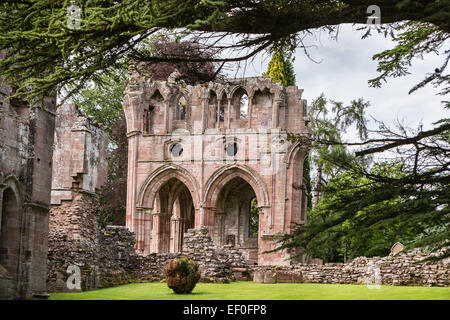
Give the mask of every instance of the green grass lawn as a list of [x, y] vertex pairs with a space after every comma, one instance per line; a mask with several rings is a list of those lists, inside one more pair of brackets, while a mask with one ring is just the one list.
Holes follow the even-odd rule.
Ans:
[[50, 300], [179, 300], [295, 300], [411, 300], [450, 300], [450, 288], [432, 287], [382, 286], [378, 289], [370, 289], [364, 285], [316, 284], [303, 283], [299, 284], [282, 283], [278, 284], [261, 284], [250, 282], [235, 282], [228, 284], [198, 283], [192, 294], [176, 295], [170, 290], [165, 283], [141, 283], [129, 284], [116, 287], [77, 293], [50, 293]]

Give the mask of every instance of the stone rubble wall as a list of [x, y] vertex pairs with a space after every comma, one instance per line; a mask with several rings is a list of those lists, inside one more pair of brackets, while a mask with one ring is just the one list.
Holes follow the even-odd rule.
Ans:
[[[415, 249], [395, 255], [391, 255], [384, 257], [375, 257], [371, 258], [363, 257], [359, 257], [346, 264], [342, 263], [329, 263], [322, 265], [308, 264], [296, 264], [286, 267], [267, 267], [255, 266], [251, 268], [255, 282], [264, 282], [271, 283], [266, 278], [274, 278], [276, 283], [278, 278], [282, 280], [277, 282], [298, 282], [317, 283], [340, 284], [365, 284], [398, 285], [439, 286], [450, 286], [450, 264], [446, 261], [422, 261], [430, 256], [422, 250]], [[289, 281], [289, 274], [292, 275], [292, 281]], [[274, 277], [269, 275], [275, 273]]]
[[54, 232], [49, 239], [48, 284], [48, 292], [69, 291], [65, 284], [69, 275], [66, 271], [69, 265], [78, 265], [81, 270], [81, 290], [83, 291], [133, 282], [143, 282], [160, 281], [165, 278], [164, 268], [171, 258], [188, 257], [199, 263], [201, 274], [201, 281], [224, 283], [235, 280], [254, 280], [255, 282], [276, 283], [288, 282], [295, 283], [365, 284], [367, 280], [376, 283], [377, 278], [375, 270], [379, 270], [379, 284], [392, 285], [450, 286], [450, 263], [443, 261], [420, 262], [430, 255], [418, 249], [381, 258], [377, 257], [372, 258], [360, 257], [348, 263], [328, 263], [323, 265], [309, 264], [294, 264], [287, 266], [247, 266], [242, 254], [236, 249], [228, 248], [219, 248], [214, 245], [206, 228], [188, 230], [184, 235], [183, 251], [179, 253], [154, 253], [146, 255], [138, 255], [134, 249], [135, 235], [124, 226], [108, 226], [103, 230], [98, 230], [95, 238], [69, 239], [64, 232]]
[[81, 291], [89, 290], [133, 282], [162, 281], [165, 277], [164, 268], [170, 259], [182, 257], [188, 257], [199, 263], [202, 277], [201, 281], [208, 282], [228, 282], [233, 280], [232, 267], [245, 267], [245, 261], [241, 253], [237, 249], [218, 248], [214, 245], [206, 229], [192, 229], [184, 234], [183, 253], [166, 253], [142, 255], [136, 254], [134, 246], [136, 236], [125, 227], [121, 226], [108, 226], [103, 230], [98, 230], [95, 238], [69, 238], [66, 233], [61, 231], [52, 233], [49, 239], [48, 274], [48, 292], [74, 291], [67, 289], [66, 282], [69, 276], [66, 269], [71, 265], [76, 265], [80, 267], [81, 273]]

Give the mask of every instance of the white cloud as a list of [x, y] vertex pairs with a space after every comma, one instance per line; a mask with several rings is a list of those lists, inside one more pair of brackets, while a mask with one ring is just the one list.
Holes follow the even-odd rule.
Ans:
[[[423, 121], [424, 129], [432, 128], [432, 122], [441, 119], [446, 111], [441, 104], [442, 96], [436, 96], [438, 90], [428, 86], [408, 96], [408, 91], [436, 68], [442, 64], [442, 58], [434, 54], [427, 55], [423, 61], [415, 60], [411, 69], [411, 75], [394, 79], [390, 79], [380, 88], [370, 88], [367, 81], [377, 75], [377, 63], [371, 59], [373, 55], [394, 46], [392, 41], [378, 34], [374, 34], [367, 39], [361, 40], [363, 32], [350, 25], [342, 25], [337, 41], [329, 39], [327, 35], [322, 34], [316, 40], [313, 36], [307, 39], [307, 44], [313, 44], [317, 46], [308, 50], [314, 60], [322, 62], [318, 64], [307, 58], [302, 49], [298, 49], [295, 54], [294, 68], [298, 87], [304, 89], [303, 97], [309, 101], [318, 96], [323, 92], [327, 98], [347, 103], [354, 99], [361, 97], [370, 101], [371, 105], [368, 110], [368, 114], [391, 125], [395, 123], [396, 119], [406, 119], [406, 123], [414, 127]], [[252, 76], [259, 75], [266, 70], [270, 57], [259, 56], [254, 61], [251, 66], [247, 66], [245, 76]]]

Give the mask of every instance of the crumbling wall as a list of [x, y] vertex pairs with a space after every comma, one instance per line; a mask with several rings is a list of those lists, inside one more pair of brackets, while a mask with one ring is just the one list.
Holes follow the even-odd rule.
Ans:
[[184, 245], [182, 253], [154, 253], [146, 255], [138, 255], [134, 249], [135, 235], [124, 226], [107, 226], [104, 230], [100, 229], [97, 234], [95, 243], [84, 239], [69, 239], [62, 234], [57, 238], [52, 234], [50, 240], [48, 280], [49, 292], [66, 291], [74, 291], [68, 289], [66, 283], [71, 273], [67, 273], [67, 268], [72, 265], [79, 266], [81, 273], [81, 291], [112, 286], [132, 282], [138, 282], [159, 281], [165, 278], [165, 266], [171, 258], [188, 257], [199, 263], [201, 274], [201, 281], [214, 282], [228, 282], [233, 280], [232, 268], [245, 267], [245, 261], [239, 250], [215, 247], [208, 233], [206, 228], [192, 229], [184, 234]]
[[[342, 263], [328, 263], [323, 265], [309, 264], [294, 264], [289, 267], [266, 267], [256, 266], [252, 267], [254, 280], [261, 283], [266, 278], [280, 282], [296, 282], [318, 283], [341, 284], [402, 285], [435, 286], [450, 286], [450, 265], [448, 261], [441, 261], [425, 260], [431, 255], [424, 250], [415, 249], [407, 252], [402, 252], [384, 257], [375, 257], [371, 258], [363, 257], [359, 257], [346, 264]], [[291, 281], [289, 281], [288, 274], [292, 275]], [[265, 277], [267, 272], [270, 277]]]
[[[5, 82], [0, 78], [0, 255], [0, 299], [25, 299], [46, 297], [46, 268], [48, 225], [48, 214], [50, 205], [51, 163], [55, 116], [54, 112], [56, 97], [47, 97], [32, 104], [22, 99], [10, 98], [14, 93], [14, 87]], [[0, 59], [4, 57], [6, 51], [1, 51]]]
[[49, 290], [59, 291], [65, 288], [65, 283], [62, 279], [65, 274], [68, 265], [76, 265], [80, 267], [83, 278], [83, 288], [88, 289], [99, 287], [96, 268], [103, 253], [98, 251], [98, 243], [103, 239], [99, 234], [97, 222], [98, 192], [106, 180], [107, 168], [106, 158], [109, 138], [103, 127], [90, 119], [73, 104], [66, 104], [59, 107], [56, 116], [55, 138], [53, 160], [53, 174], [51, 190], [51, 203], [49, 231], [48, 278]]

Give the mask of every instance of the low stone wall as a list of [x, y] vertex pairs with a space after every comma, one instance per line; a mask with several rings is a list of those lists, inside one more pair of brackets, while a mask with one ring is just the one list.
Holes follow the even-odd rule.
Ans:
[[67, 289], [66, 283], [68, 276], [67, 269], [71, 264], [80, 267], [81, 275], [81, 291], [89, 290], [132, 282], [138, 282], [159, 281], [165, 278], [164, 268], [169, 260], [178, 257], [188, 257], [199, 263], [202, 277], [200, 281], [209, 282], [228, 282], [233, 280], [232, 267], [245, 267], [245, 261], [239, 250], [217, 248], [213, 243], [206, 228], [189, 230], [184, 236], [183, 253], [152, 254], [146, 255], [137, 255], [134, 248], [135, 240], [134, 234], [125, 227], [119, 226], [109, 226], [104, 230], [98, 230], [96, 237], [82, 238], [78, 239], [68, 238], [64, 232], [53, 232], [49, 239], [48, 274], [48, 292], [74, 291]]
[[119, 226], [109, 226], [104, 230], [98, 230], [95, 237], [77, 239], [69, 238], [65, 232], [52, 232], [49, 241], [48, 274], [48, 292], [69, 291], [66, 286], [68, 265], [78, 265], [81, 271], [81, 291], [89, 290], [132, 282], [140, 282], [159, 281], [165, 278], [164, 268], [169, 260], [178, 257], [188, 257], [199, 263], [203, 282], [228, 282], [234, 280], [248, 280], [253, 278], [255, 282], [273, 283], [288, 282], [297, 283], [304, 282], [311, 283], [364, 284], [368, 281], [385, 285], [450, 286], [450, 264], [444, 261], [434, 262], [422, 262], [430, 256], [421, 250], [414, 250], [384, 257], [365, 258], [359, 257], [348, 263], [330, 263], [322, 265], [310, 264], [293, 264], [289, 266], [247, 266], [242, 254], [236, 249], [215, 247], [206, 228], [189, 230], [184, 236], [183, 251], [179, 253], [137, 255], [134, 248], [135, 240], [134, 234], [125, 227]]
[[182, 253], [169, 253], [142, 255], [137, 257], [137, 266], [134, 272], [134, 279], [141, 281], [151, 281], [165, 279], [165, 274], [164, 269], [169, 260], [174, 258], [187, 257], [199, 263], [199, 267], [201, 272], [201, 281], [206, 282], [227, 282], [233, 279], [232, 267], [245, 267], [246, 263], [240, 251], [235, 249], [219, 248], [215, 246], [205, 227], [200, 229], [190, 229], [184, 235]]
[[[445, 261], [423, 261], [430, 256], [423, 251], [416, 249], [406, 252], [402, 252], [396, 255], [390, 255], [386, 257], [375, 257], [371, 258], [363, 257], [359, 257], [346, 264], [340, 263], [329, 263], [322, 265], [308, 264], [299, 264], [286, 267], [262, 267], [256, 266], [252, 267], [254, 282], [262, 282], [273, 283], [273, 277], [276, 277], [275, 282], [296, 282], [319, 283], [340, 284], [366, 284], [397, 285], [442, 286], [450, 286], [450, 264]], [[267, 278], [272, 279], [267, 281], [265, 279]]]

